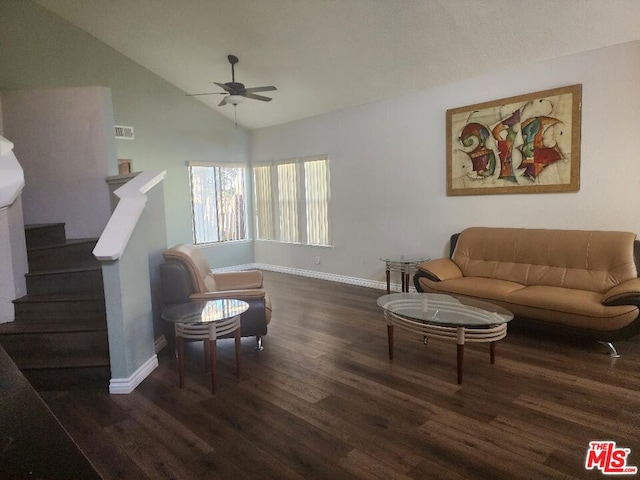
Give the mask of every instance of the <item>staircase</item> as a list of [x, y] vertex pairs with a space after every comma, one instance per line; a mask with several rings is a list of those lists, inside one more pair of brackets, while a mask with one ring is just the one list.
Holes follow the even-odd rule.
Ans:
[[66, 240], [64, 223], [25, 226], [29, 272], [26, 276], [27, 295], [14, 300], [15, 322], [0, 324], [0, 342], [16, 364], [36, 389], [49, 390], [76, 388], [108, 388], [110, 376], [109, 355], [104, 295], [101, 266], [92, 253], [97, 240], [93, 239]]

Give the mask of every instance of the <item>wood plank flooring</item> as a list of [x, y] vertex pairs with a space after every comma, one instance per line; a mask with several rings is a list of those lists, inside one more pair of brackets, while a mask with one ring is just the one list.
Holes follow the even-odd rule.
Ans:
[[242, 378], [236, 378], [233, 339], [218, 342], [218, 394], [211, 395], [201, 344], [187, 345], [186, 389], [179, 390], [176, 362], [168, 348], [159, 354], [160, 365], [131, 395], [110, 395], [102, 391], [41, 392], [46, 402], [105, 479], [251, 479], [573, 479], [605, 478], [599, 470], [587, 471], [584, 467], [589, 441], [614, 440], [619, 447], [631, 448], [627, 465], [640, 465], [640, 339], [615, 343], [622, 357], [613, 360], [598, 343], [553, 338], [510, 325], [508, 336], [498, 344], [496, 365], [490, 365], [488, 345], [466, 346], [463, 385], [456, 383], [456, 344], [435, 340], [424, 346], [421, 340], [397, 330], [393, 363], [388, 360], [385, 322], [376, 302], [382, 291], [269, 272], [265, 272], [265, 282], [275, 308], [263, 352], [255, 352], [253, 339], [242, 339]]

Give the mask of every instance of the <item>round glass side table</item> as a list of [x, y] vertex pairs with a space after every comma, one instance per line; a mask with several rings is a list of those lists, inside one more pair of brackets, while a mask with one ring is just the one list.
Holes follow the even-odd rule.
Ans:
[[381, 261], [385, 262], [385, 267], [387, 290], [387, 294], [391, 294], [391, 272], [399, 272], [401, 276], [401, 292], [409, 292], [411, 273], [416, 271], [418, 265], [428, 260], [429, 259], [424, 257], [418, 258], [414, 258], [410, 257], [406, 258], [403, 256], [395, 257], [388, 257], [380, 258]]
[[240, 377], [241, 337], [241, 330], [240, 315], [248, 310], [249, 304], [241, 300], [229, 299], [220, 299], [211, 301], [193, 302], [169, 307], [162, 312], [162, 319], [175, 324], [176, 343], [178, 362], [180, 388], [184, 388], [184, 340], [203, 340], [205, 348], [205, 356], [211, 371], [211, 388], [214, 395], [216, 387], [216, 339], [234, 332], [235, 340], [236, 368], [237, 377]]

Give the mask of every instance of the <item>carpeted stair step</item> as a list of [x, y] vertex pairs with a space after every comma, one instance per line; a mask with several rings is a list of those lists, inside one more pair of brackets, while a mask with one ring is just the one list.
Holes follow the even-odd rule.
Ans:
[[26, 320], [21, 320], [0, 324], [0, 337], [11, 335], [22, 335], [42, 333], [70, 333], [83, 332], [106, 331], [107, 327], [106, 317], [97, 315], [99, 316], [88, 316], [84, 317], [78, 316], [71, 318], [28, 319]]
[[106, 311], [103, 291], [98, 293], [77, 294], [27, 295], [13, 301], [16, 321], [35, 319], [66, 318], [74, 318], [80, 316], [95, 317], [104, 316]]
[[29, 248], [27, 252], [28, 258], [29, 271], [33, 271], [48, 270], [63, 267], [69, 267], [80, 264], [86, 265], [92, 262], [97, 265], [99, 265], [92, 252], [97, 242], [97, 239], [76, 239], [64, 241], [66, 242], [44, 246], [40, 246]]
[[25, 234], [26, 244], [28, 249], [48, 245], [65, 243], [66, 239], [65, 228], [65, 223], [53, 223], [51, 224], [37, 224], [25, 225]]
[[23, 332], [12, 335], [4, 335], [1, 340], [2, 345], [19, 368], [53, 368], [76, 367], [82, 365], [92, 366], [101, 365], [108, 361], [108, 342], [106, 329], [101, 331], [30, 333]]
[[50, 368], [22, 368], [22, 373], [36, 390], [41, 391], [53, 391], [77, 389], [108, 390], [111, 374], [107, 357], [107, 363], [98, 365], [86, 365], [87, 362], [80, 362], [84, 365]]
[[66, 389], [74, 387], [83, 388], [108, 388], [110, 369], [107, 332], [103, 330], [90, 332], [34, 333], [23, 333], [11, 335], [1, 335], [0, 342], [15, 363], [36, 389], [47, 390]]
[[55, 269], [35, 271], [29, 272], [26, 276], [27, 291], [32, 295], [71, 294], [103, 291], [103, 283], [101, 269], [100, 265], [96, 265], [95, 262], [87, 262], [86, 265], [81, 265], [70, 267], [60, 267]]

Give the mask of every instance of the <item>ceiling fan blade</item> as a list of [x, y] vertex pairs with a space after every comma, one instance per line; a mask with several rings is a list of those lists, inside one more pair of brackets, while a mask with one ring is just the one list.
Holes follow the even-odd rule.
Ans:
[[265, 86], [261, 87], [258, 87], [246, 88], [245, 91], [247, 93], [264, 92], [269, 91], [274, 91], [278, 89], [274, 86]]
[[211, 95], [218, 94], [227, 95], [227, 92], [209, 92], [208, 93], [204, 93], [188, 94], [184, 95], [187, 96], [194, 96], [207, 95]]
[[217, 82], [213, 82], [213, 83], [221, 88], [222, 88], [226, 91], [230, 93], [232, 92], [232, 89], [227, 86], [227, 85]]
[[223, 98], [221, 102], [217, 105], [219, 106], [223, 106], [227, 104], [226, 100], [226, 96], [225, 98]]
[[267, 97], [250, 93], [246, 93], [242, 96], [245, 96], [246, 98], [258, 100], [268, 102], [272, 100], [272, 98]]

